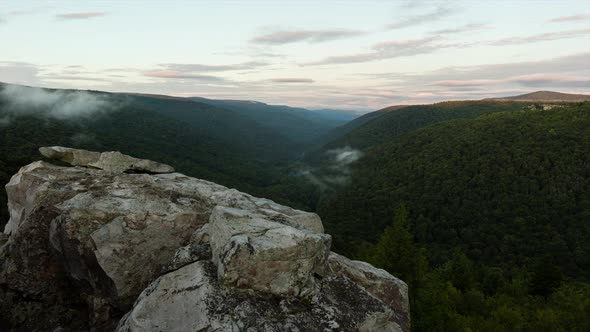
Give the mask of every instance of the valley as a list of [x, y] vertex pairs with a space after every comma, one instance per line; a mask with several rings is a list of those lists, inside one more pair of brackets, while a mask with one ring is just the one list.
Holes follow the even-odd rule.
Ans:
[[[590, 105], [586, 96], [542, 92], [513, 97], [390, 107], [357, 117], [351, 113], [339, 114], [246, 101], [66, 90], [52, 90], [2, 84], [0, 94], [0, 181], [4, 185], [19, 168], [37, 159], [37, 147], [59, 145], [98, 151], [117, 151], [174, 165], [177, 171], [321, 215], [327, 233], [333, 234], [333, 251], [364, 260], [399, 276], [409, 284], [413, 329], [453, 331], [476, 328], [481, 331], [534, 330], [542, 326], [554, 326], [568, 330], [584, 330], [590, 302]], [[83, 96], [86, 106], [96, 104], [99, 108], [84, 116], [73, 116], [65, 111], [78, 105], [72, 102]], [[0, 226], [9, 221], [4, 190], [0, 195]], [[21, 101], [37, 98], [37, 103]]]

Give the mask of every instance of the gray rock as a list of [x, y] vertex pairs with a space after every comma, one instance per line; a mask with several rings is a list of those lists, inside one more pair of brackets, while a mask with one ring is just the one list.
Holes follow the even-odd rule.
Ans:
[[[120, 326], [121, 330], [150, 330], [155, 326], [171, 331], [201, 326], [211, 329], [233, 329], [273, 331], [344, 330], [392, 330], [396, 325], [409, 332], [409, 312], [407, 304], [407, 285], [382, 270], [329, 253], [330, 237], [324, 233], [320, 218], [315, 214], [297, 210], [209, 182], [174, 173], [156, 174], [116, 172], [117, 166], [106, 170], [89, 165], [101, 165], [101, 157], [117, 159], [117, 154], [86, 152], [64, 148], [46, 148], [44, 153], [82, 167], [62, 167], [39, 161], [21, 168], [6, 185], [10, 218], [0, 239], [0, 316], [16, 330], [68, 330], [113, 331], [126, 312]], [[110, 165], [126, 164], [115, 162], [104, 162]]]
[[392, 319], [392, 312], [379, 312], [368, 316], [358, 327], [358, 332], [403, 332], [402, 328]]
[[8, 235], [3, 233], [0, 233], [0, 248], [2, 248], [7, 241], [8, 243]]
[[327, 261], [328, 269], [330, 274], [338, 276], [346, 277], [365, 289], [371, 294], [382, 301], [389, 306], [394, 314], [393, 320], [406, 331], [410, 331], [410, 318], [408, 290], [407, 284], [382, 269], [376, 268], [365, 262], [351, 260], [335, 253], [331, 252]]
[[217, 206], [213, 211], [210, 218], [209, 231], [213, 262], [217, 265], [218, 277], [222, 283], [236, 287], [271, 293], [277, 295], [305, 296], [312, 293], [315, 285], [314, 274], [323, 274], [326, 259], [329, 253], [331, 239], [329, 235], [299, 229], [280, 223], [271, 221], [263, 215], [254, 214], [243, 210]]
[[45, 157], [50, 159], [57, 160], [67, 163], [74, 166], [88, 166], [89, 164], [97, 162], [100, 159], [101, 153], [97, 152], [90, 151], [57, 146], [51, 147], [43, 147], [39, 148], [39, 152]]
[[117, 332], [147, 331], [313, 331], [402, 331], [391, 318], [393, 313], [385, 304], [348, 279], [340, 277], [327, 277], [318, 282], [318, 290], [312, 298], [306, 299], [273, 296], [266, 293], [249, 292], [232, 288], [225, 288], [218, 282], [214, 265], [207, 261], [198, 261], [162, 276], [151, 284], [139, 297], [133, 309], [120, 321]]
[[48, 158], [64, 162], [74, 166], [88, 166], [97, 168], [114, 173], [132, 172], [163, 173], [171, 173], [175, 171], [171, 166], [153, 161], [149, 160], [136, 158], [117, 152], [104, 152], [102, 153], [78, 149], [56, 146], [51, 147], [43, 147], [39, 148], [40, 153], [44, 156]]

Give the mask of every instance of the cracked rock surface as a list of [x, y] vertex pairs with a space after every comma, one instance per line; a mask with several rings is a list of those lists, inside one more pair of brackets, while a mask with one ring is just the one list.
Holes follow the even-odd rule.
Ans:
[[320, 218], [316, 214], [300, 211], [210, 182], [175, 173], [170, 166], [113, 152], [96, 152], [58, 147], [40, 148], [43, 156], [73, 165], [67, 168], [40, 161], [22, 167], [6, 186], [9, 202], [10, 219], [0, 237], [0, 331], [360, 331], [410, 331], [409, 309], [406, 283], [364, 262], [351, 261], [330, 251], [331, 236], [324, 234]]

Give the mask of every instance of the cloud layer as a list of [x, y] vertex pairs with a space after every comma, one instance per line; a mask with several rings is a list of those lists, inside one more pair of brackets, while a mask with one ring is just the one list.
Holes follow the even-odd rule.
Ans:
[[488, 42], [489, 45], [499, 46], [514, 45], [519, 45], [528, 43], [532, 43], [546, 41], [557, 40], [571, 38], [583, 36], [590, 36], [590, 28], [584, 29], [577, 29], [554, 32], [537, 34], [533, 35], [518, 37], [510, 37]]
[[273, 45], [280, 45], [304, 41], [312, 43], [317, 43], [331, 41], [339, 39], [361, 36], [366, 32], [356, 30], [338, 29], [313, 30], [297, 29], [291, 29], [289, 30], [280, 30], [260, 35], [250, 40], [251, 43]]
[[457, 43], [442, 43], [444, 37], [437, 35], [414, 39], [399, 40], [382, 42], [375, 44], [371, 47], [372, 51], [368, 52], [348, 55], [343, 55], [331, 56], [319, 61], [307, 63], [310, 65], [345, 64], [367, 62], [413, 55], [431, 53], [446, 48], [464, 47], [467, 44]]
[[579, 15], [562, 16], [551, 19], [549, 22], [554, 23], [573, 22], [577, 22], [590, 21], [590, 15], [584, 14], [577, 14]]
[[442, 29], [434, 31], [433, 32], [434, 34], [438, 34], [442, 35], [447, 34], [451, 34], [469, 32], [476, 30], [480, 30], [488, 28], [488, 26], [484, 24], [477, 24], [473, 23], [471, 24], [467, 24], [459, 27], [453, 28]]
[[207, 75], [196, 74], [186, 73], [175, 71], [151, 71], [149, 72], [145, 72], [143, 75], [147, 77], [159, 78], [172, 79], [184, 79], [201, 81], [208, 82], [221, 82], [225, 81], [223, 78], [215, 76]]
[[106, 15], [106, 12], [76, 12], [78, 13], [73, 13], [59, 14], [55, 16], [57, 19], [64, 20], [77, 20], [94, 18], [104, 16]]
[[314, 81], [313, 79], [305, 78], [275, 78], [270, 80], [273, 82], [278, 83], [313, 83]]
[[404, 17], [396, 22], [387, 25], [386, 28], [389, 29], [396, 29], [405, 28], [413, 26], [431, 22], [439, 20], [448, 16], [454, 13], [454, 10], [448, 7], [444, 6], [440, 6], [430, 12], [423, 14]]

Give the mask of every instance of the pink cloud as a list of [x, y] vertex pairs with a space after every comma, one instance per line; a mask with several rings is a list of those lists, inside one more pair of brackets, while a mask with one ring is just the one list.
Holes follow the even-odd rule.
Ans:
[[561, 22], [580, 21], [589, 21], [590, 19], [590, 15], [587, 15], [582, 14], [578, 15], [564, 16], [554, 18], [548, 21], [553, 23], [557, 22]]

